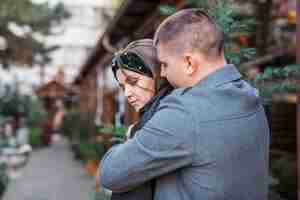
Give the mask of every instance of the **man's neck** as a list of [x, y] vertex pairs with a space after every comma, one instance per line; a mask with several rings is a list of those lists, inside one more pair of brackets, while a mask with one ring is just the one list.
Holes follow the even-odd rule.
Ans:
[[210, 62], [205, 64], [206, 65], [200, 66], [200, 68], [199, 73], [195, 75], [195, 77], [191, 82], [191, 86], [193, 86], [197, 84], [199, 82], [204, 79], [211, 74], [212, 74], [216, 71], [226, 66], [227, 64], [226, 60], [225, 59], [221, 59], [214, 62]]

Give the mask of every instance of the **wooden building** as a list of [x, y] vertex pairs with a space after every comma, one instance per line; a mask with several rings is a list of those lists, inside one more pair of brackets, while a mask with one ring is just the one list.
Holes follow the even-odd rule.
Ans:
[[56, 75], [53, 80], [45, 84], [38, 88], [35, 92], [38, 97], [42, 99], [45, 108], [48, 114], [48, 117], [51, 121], [54, 116], [56, 111], [56, 104], [58, 101], [62, 102], [62, 103], [67, 101], [73, 97], [77, 95], [77, 93], [75, 89], [67, 86], [66, 85], [64, 81], [64, 72], [61, 68]]

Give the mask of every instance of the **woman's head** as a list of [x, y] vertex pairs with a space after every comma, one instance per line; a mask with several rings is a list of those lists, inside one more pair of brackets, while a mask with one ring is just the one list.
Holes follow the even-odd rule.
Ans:
[[159, 62], [156, 54], [156, 50], [151, 39], [141, 39], [143, 40], [138, 40], [131, 43], [123, 50], [116, 54], [113, 60], [112, 68], [115, 76], [120, 86], [123, 90], [124, 94], [128, 101], [135, 109], [137, 111], [144, 107], [147, 102], [155, 95], [158, 88], [158, 82], [160, 75]]

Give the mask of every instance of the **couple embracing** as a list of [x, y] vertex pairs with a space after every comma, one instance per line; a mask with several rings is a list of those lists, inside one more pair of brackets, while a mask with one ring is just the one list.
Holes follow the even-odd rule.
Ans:
[[209, 15], [198, 9], [184, 9], [169, 17], [160, 25], [156, 32], [153, 40], [148, 39], [138, 40], [131, 43], [124, 49], [115, 55], [112, 62], [112, 70], [129, 103], [140, 113], [140, 120], [129, 130], [126, 142], [113, 146], [104, 156], [99, 165], [99, 174], [97, 178], [101, 186], [112, 191], [112, 200], [219, 200], [263, 200], [267, 199], [268, 188], [269, 130], [264, 110], [255, 88], [251, 87], [242, 77], [234, 65], [227, 63], [224, 54], [224, 40], [222, 30]]

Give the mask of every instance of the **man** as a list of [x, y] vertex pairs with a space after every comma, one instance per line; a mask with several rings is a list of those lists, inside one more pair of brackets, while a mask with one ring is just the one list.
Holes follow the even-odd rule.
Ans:
[[162, 66], [161, 74], [177, 89], [162, 101], [156, 113], [141, 130], [137, 132], [135, 137], [127, 142], [111, 149], [103, 158], [100, 165], [100, 178], [102, 186], [116, 192], [126, 192], [146, 181], [156, 179], [155, 200], [262, 200], [267, 199], [269, 131], [264, 111], [255, 89], [241, 79], [241, 75], [233, 65], [227, 64], [224, 57], [222, 32], [212, 19], [205, 13], [197, 9], [185, 9], [167, 18], [159, 27], [154, 39]]

